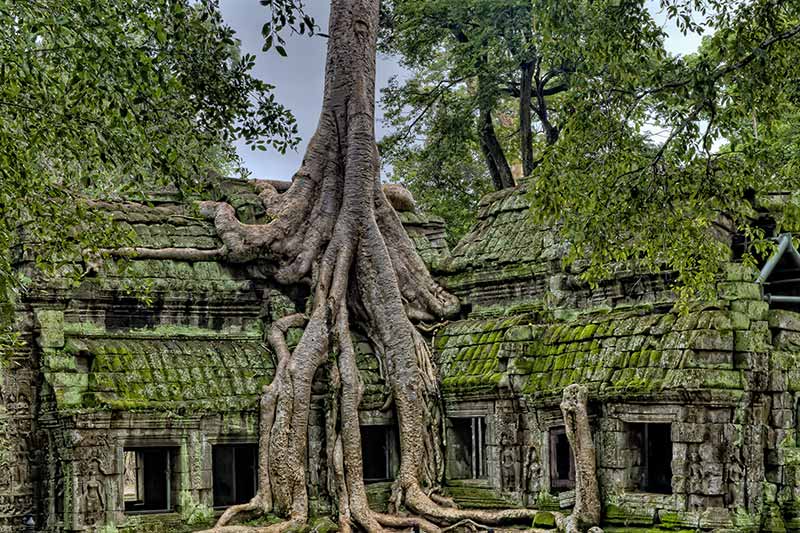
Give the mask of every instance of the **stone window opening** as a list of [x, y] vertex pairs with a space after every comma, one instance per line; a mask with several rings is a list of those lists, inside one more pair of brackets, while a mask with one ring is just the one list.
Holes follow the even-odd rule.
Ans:
[[173, 469], [176, 455], [175, 448], [149, 447], [141, 448], [124, 448], [123, 455], [124, 470], [123, 477], [123, 490], [124, 508], [126, 513], [148, 513], [169, 512], [174, 509], [173, 495], [175, 491]]
[[488, 478], [486, 451], [486, 422], [484, 417], [449, 418], [447, 451], [448, 465], [448, 478], [456, 480], [471, 479], [484, 479]]
[[396, 438], [393, 426], [389, 425], [364, 425], [360, 426], [363, 467], [363, 477], [365, 483], [371, 483], [389, 481], [394, 480], [395, 468], [395, 463], [397, 459], [396, 444]]
[[550, 472], [550, 486], [553, 491], [565, 491], [575, 489], [575, 464], [574, 455], [566, 433], [565, 427], [560, 426], [551, 429], [549, 433], [550, 447], [549, 446]]
[[643, 492], [662, 494], [672, 494], [672, 456], [671, 423], [629, 423], [628, 428], [629, 447], [631, 454], [631, 473], [632, 489]]
[[215, 509], [248, 502], [255, 496], [257, 484], [257, 455], [258, 449], [257, 445], [250, 443], [244, 444], [226, 444], [212, 446], [212, 457], [213, 500]]

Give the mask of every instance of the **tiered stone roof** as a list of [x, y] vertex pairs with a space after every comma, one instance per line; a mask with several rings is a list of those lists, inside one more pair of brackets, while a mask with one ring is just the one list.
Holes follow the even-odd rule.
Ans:
[[[669, 275], [621, 272], [618, 277], [593, 288], [579, 279], [579, 267], [564, 269], [562, 262], [568, 246], [559, 240], [555, 230], [534, 225], [523, 188], [489, 195], [483, 202], [478, 224], [455, 249], [443, 282], [462, 297], [471, 313], [465, 319], [448, 323], [436, 332], [435, 343], [445, 393], [457, 396], [494, 394], [504, 390], [525, 395], [530, 400], [557, 401], [564, 387], [572, 383], [587, 384], [594, 399], [662, 397], [686, 391], [724, 391], [738, 395], [747, 388], [746, 374], [754, 354], [781, 348], [773, 342], [767, 320], [778, 320], [763, 300], [754, 269], [731, 263], [717, 285], [717, 300], [680, 313], [668, 288]], [[800, 316], [784, 311], [781, 316], [793, 316], [791, 323], [800, 325]], [[784, 331], [781, 338], [788, 339], [790, 334]], [[795, 358], [785, 351], [787, 361]]]

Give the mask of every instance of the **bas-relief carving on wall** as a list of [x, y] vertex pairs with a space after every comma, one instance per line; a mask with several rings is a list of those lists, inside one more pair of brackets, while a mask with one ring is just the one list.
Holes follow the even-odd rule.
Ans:
[[526, 478], [526, 488], [528, 493], [535, 499], [542, 488], [542, 480], [543, 470], [539, 452], [535, 446], [528, 446], [524, 466], [524, 471]]
[[22, 368], [4, 376], [0, 373], [0, 521], [4, 518], [14, 521], [34, 511], [34, 501], [32, 479], [32, 469], [30, 453], [32, 449], [32, 413], [31, 406], [33, 374], [30, 369]]
[[726, 482], [726, 505], [736, 508], [742, 508], [745, 502], [744, 495], [744, 468], [742, 463], [740, 450], [736, 449], [731, 452], [726, 468], [725, 478]]
[[514, 440], [509, 435], [504, 433], [501, 437], [500, 442], [500, 452], [499, 457], [500, 461], [501, 479], [502, 489], [509, 492], [513, 492], [517, 490], [517, 478], [516, 473], [517, 463], [515, 451], [513, 444]]
[[83, 486], [81, 496], [84, 508], [84, 523], [87, 525], [93, 525], [102, 522], [106, 507], [107, 496], [106, 491], [106, 482], [105, 477], [109, 474], [101, 469], [100, 459], [92, 459], [89, 463], [88, 472], [83, 482]]
[[114, 472], [113, 447], [108, 436], [95, 433], [87, 435], [80, 435], [78, 441], [82, 447], [79, 460], [77, 461], [78, 469], [76, 474], [79, 478], [78, 492], [79, 506], [82, 512], [82, 525], [91, 526], [104, 523], [106, 511], [108, 510], [110, 477]]

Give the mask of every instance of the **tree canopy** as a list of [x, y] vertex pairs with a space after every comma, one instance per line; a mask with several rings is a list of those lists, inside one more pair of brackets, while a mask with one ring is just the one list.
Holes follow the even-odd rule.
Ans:
[[[417, 193], [460, 175], [446, 159], [456, 153], [470, 168], [480, 147], [486, 163], [483, 179], [490, 175], [496, 189], [508, 185], [497, 177], [498, 161], [520, 162], [529, 189], [533, 215], [543, 223], [559, 225], [562, 237], [573, 245], [571, 260], [587, 261], [586, 279], [598, 280], [615, 269], [635, 266], [679, 271], [679, 289], [689, 295], [709, 288], [720, 262], [729, 252], [708, 234], [720, 225], [748, 234], [752, 244], [764, 244], [754, 223], [753, 198], [768, 191], [796, 191], [797, 140], [788, 125], [797, 114], [800, 17], [796, 3], [755, 0], [733, 3], [716, 0], [663, 0], [649, 3], [612, 0], [597, 2], [542, 2], [523, 0], [470, 0], [462, 2], [391, 0], [385, 10], [382, 46], [398, 55], [411, 73], [409, 78], [391, 85], [383, 99], [395, 133], [383, 145], [396, 174]], [[656, 14], [683, 33], [704, 35], [702, 48], [687, 57], [665, 51], [666, 31], [655, 20]], [[523, 95], [530, 61], [534, 64], [530, 104]], [[498, 150], [486, 151], [486, 132], [495, 134]], [[415, 168], [439, 169], [422, 175]]]
[[[663, 34], [641, 4], [630, 5], [624, 9], [605, 2], [572, 1], [555, 3], [526, 0], [471, 0], [464, 2], [394, 0], [384, 3], [382, 50], [397, 55], [412, 75], [403, 81], [393, 80], [381, 99], [389, 122], [396, 131], [382, 142], [383, 152], [396, 177], [408, 185], [427, 207], [448, 203], [454, 213], [473, 208], [479, 195], [491, 184], [496, 190], [514, 186], [516, 177], [530, 176], [542, 161], [547, 148], [558, 142], [563, 128], [574, 111], [574, 104], [569, 97], [579, 91], [583, 80], [631, 75], [643, 62], [656, 61], [663, 55]], [[467, 161], [483, 160], [483, 170], [469, 184], [458, 181], [457, 158]], [[443, 190], [435, 197], [428, 191], [447, 181], [459, 183], [460, 193], [451, 200]], [[427, 173], [409, 172], [409, 166], [425, 166]]]

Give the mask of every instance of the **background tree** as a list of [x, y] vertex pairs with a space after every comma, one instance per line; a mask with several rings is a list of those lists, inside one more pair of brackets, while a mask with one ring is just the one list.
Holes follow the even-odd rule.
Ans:
[[[506, 161], [520, 161], [533, 179], [529, 188], [533, 214], [544, 224], [557, 224], [563, 238], [573, 244], [569, 261], [588, 260], [585, 278], [594, 282], [623, 267], [678, 271], [677, 291], [687, 298], [699, 291], [709, 296], [721, 261], [729, 257], [725, 244], [708, 238], [709, 232], [737, 230], [751, 236], [751, 242], [764, 251], [760, 229], [752, 224], [753, 198], [767, 191], [796, 191], [796, 140], [786, 129], [798, 102], [798, 6], [795, 2], [759, 0], [743, 2], [668, 0], [652, 3], [619, 0], [550, 2], [499, 0], [435, 1], [391, 0], [384, 14], [383, 49], [397, 53], [412, 76], [391, 86], [382, 99], [396, 132], [382, 146], [395, 170], [393, 177], [418, 192], [436, 183], [406, 170], [429, 160], [434, 167], [442, 158], [432, 147], [461, 145], [473, 153], [489, 130], [481, 128], [488, 111], [498, 144], [514, 145], [517, 154], [504, 147]], [[705, 34], [705, 42], [696, 54], [680, 58], [663, 51], [664, 32], [653, 20], [656, 13], [686, 34]], [[526, 128], [526, 57], [533, 57], [540, 71], [533, 74], [531, 105], [533, 129]], [[440, 101], [452, 113], [461, 113], [460, 128], [433, 128]], [[507, 102], [515, 102], [517, 131], [499, 134], [509, 114]], [[506, 166], [489, 157], [486, 168], [496, 187], [506, 186], [495, 170]], [[526, 135], [533, 130], [533, 164]], [[464, 123], [477, 132], [471, 137], [464, 135]]]
[[442, 217], [446, 223], [446, 239], [452, 248], [475, 222], [480, 198], [493, 190], [479, 146], [476, 132], [469, 117], [464, 108], [469, 105], [469, 98], [463, 90], [444, 93], [433, 105], [431, 110], [420, 117], [419, 129], [426, 133], [414, 143], [398, 143], [393, 139], [381, 143], [382, 161], [391, 179], [402, 183], [410, 190], [421, 209], [428, 213]]
[[[417, 173], [404, 174], [410, 165], [442, 169], [428, 176], [457, 172], [455, 165], [441, 165], [445, 149], [470, 161], [480, 156], [485, 163], [483, 180], [498, 190], [515, 185], [513, 167], [519, 167], [516, 176], [531, 176], [548, 148], [556, 143], [575, 106], [566, 96], [581, 93], [585, 81], [599, 77], [609, 80], [631, 75], [645, 62], [657, 62], [663, 58], [663, 33], [640, 3], [627, 3], [626, 9], [615, 8], [615, 2], [510, 0], [468, 0], [461, 2], [442, 0], [390, 0], [384, 3], [381, 50], [397, 55], [411, 76], [401, 81], [395, 79], [385, 91], [382, 100], [387, 120], [396, 132], [382, 141], [382, 153], [396, 180], [406, 183], [427, 209], [442, 202], [427, 202], [431, 195], [423, 192], [440, 186], [441, 178], [426, 178]], [[459, 194], [459, 198], [448, 201], [456, 213], [472, 207], [477, 195]], [[487, 186], [468, 189], [482, 192]]]

